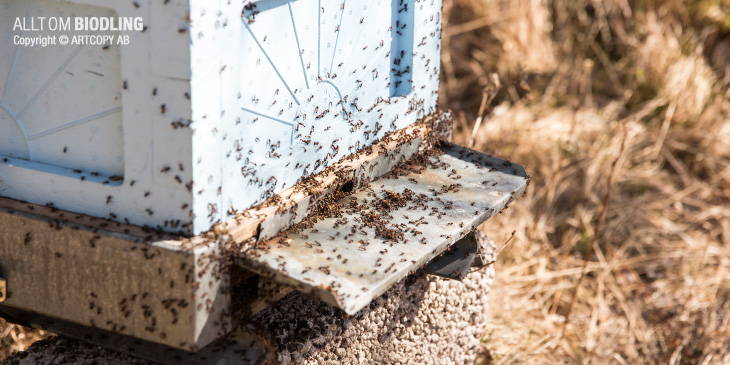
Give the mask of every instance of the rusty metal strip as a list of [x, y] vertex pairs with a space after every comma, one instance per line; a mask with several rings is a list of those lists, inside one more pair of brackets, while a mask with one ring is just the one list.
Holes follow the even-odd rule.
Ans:
[[319, 220], [310, 227], [297, 232], [290, 232], [269, 241], [244, 246], [238, 261], [246, 268], [307, 293], [339, 307], [349, 314], [354, 314], [398, 281], [427, 263], [488, 218], [500, 211], [524, 192], [529, 180], [523, 167], [501, 159], [456, 146], [451, 145], [444, 148], [442, 154], [429, 157], [425, 167], [420, 172], [418, 166], [407, 166], [411, 173], [398, 169], [389, 177], [379, 179], [339, 201], [340, 211], [333, 216]]

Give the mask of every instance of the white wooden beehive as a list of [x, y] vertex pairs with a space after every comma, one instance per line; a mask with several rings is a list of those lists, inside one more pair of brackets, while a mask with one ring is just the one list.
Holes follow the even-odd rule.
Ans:
[[[264, 0], [256, 2], [196, 0], [34, 0], [0, 0], [0, 196], [41, 204], [51, 203], [55, 208], [186, 234], [198, 234], [295, 184], [299, 179], [323, 170], [327, 166], [366, 147], [390, 131], [401, 129], [436, 110], [439, 64], [441, 1], [435, 0]], [[13, 36], [22, 33], [9, 26], [19, 17], [27, 19], [40, 16], [80, 16], [143, 17], [144, 31], [120, 32], [131, 36], [129, 45], [24, 47], [13, 45]], [[32, 34], [80, 34], [84, 32], [45, 32]]]

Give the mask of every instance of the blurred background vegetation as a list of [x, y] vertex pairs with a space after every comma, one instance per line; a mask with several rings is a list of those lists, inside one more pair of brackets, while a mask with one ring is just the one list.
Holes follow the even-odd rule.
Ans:
[[[440, 107], [454, 111], [457, 142], [524, 164], [533, 176], [526, 195], [503, 214], [481, 228], [499, 244], [516, 232], [497, 262], [497, 280], [490, 296], [492, 321], [485, 331], [479, 362], [499, 364], [518, 363], [646, 363], [697, 364], [730, 363], [730, 0], [651, 1], [601, 0], [444, 0]], [[0, 321], [0, 359], [24, 348], [47, 334]]]
[[[516, 231], [497, 264], [497, 281], [490, 296], [492, 322], [485, 333], [480, 361], [486, 363], [652, 363], [689, 364], [730, 363], [730, 81], [730, 0], [661, 1], [589, 0], [445, 0], [440, 106], [454, 111], [457, 123], [456, 141], [467, 145], [474, 134], [473, 147], [526, 165], [533, 179], [526, 196], [481, 229], [500, 244]], [[484, 119], [475, 131], [480, 109]]]

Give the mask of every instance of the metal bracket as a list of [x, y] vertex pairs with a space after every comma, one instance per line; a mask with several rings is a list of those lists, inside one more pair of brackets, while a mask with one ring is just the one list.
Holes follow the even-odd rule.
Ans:
[[0, 303], [4, 302], [7, 296], [7, 284], [6, 279], [2, 278], [0, 278]]
[[491, 265], [495, 262], [496, 258], [496, 247], [495, 243], [492, 239], [488, 238], [486, 234], [478, 230], [473, 233], [473, 238], [474, 238], [477, 249], [476, 257], [472, 263], [472, 267], [476, 268], [480, 268]]
[[420, 270], [421, 272], [442, 277], [462, 281], [468, 273], [470, 268], [475, 260], [479, 249], [474, 233], [470, 233], [455, 243], [447, 250], [439, 256], [436, 257], [422, 268]]
[[436, 257], [419, 271], [429, 274], [460, 281], [464, 279], [471, 269], [479, 269], [493, 264], [496, 257], [496, 247], [494, 241], [490, 239], [482, 231], [476, 230], [467, 235], [450, 247], [447, 251]]

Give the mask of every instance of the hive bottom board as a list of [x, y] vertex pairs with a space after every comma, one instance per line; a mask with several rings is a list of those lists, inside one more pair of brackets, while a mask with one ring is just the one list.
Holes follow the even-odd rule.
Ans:
[[[494, 268], [489, 266], [479, 271], [471, 273], [461, 282], [420, 274], [412, 275], [396, 285], [363, 310], [351, 317], [329, 305], [294, 292], [255, 317], [260, 332], [273, 342], [269, 347], [271, 361], [278, 363], [414, 363], [423, 364], [472, 363], [475, 359], [487, 320], [487, 297], [494, 278]], [[25, 351], [9, 358], [7, 364], [93, 363], [116, 364], [148, 364], [145, 361], [67, 338], [56, 337], [35, 344]], [[210, 358], [206, 363], [231, 365], [232, 361], [221, 362]], [[494, 253], [494, 243], [489, 243], [487, 247]]]

